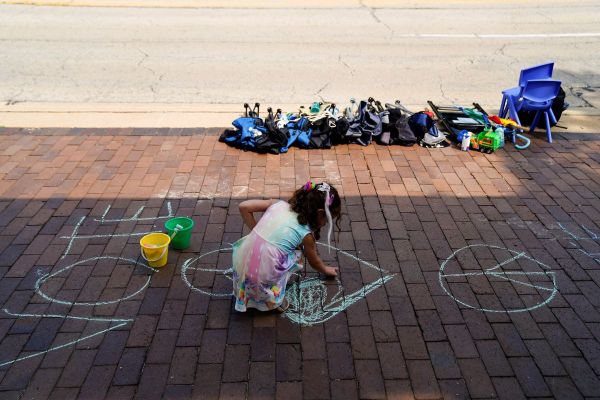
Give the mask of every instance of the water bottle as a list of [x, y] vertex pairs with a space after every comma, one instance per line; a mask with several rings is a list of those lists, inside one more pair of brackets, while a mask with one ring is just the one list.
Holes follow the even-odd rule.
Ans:
[[504, 128], [499, 126], [500, 127], [497, 127], [495, 132], [496, 132], [499, 138], [499, 147], [497, 148], [501, 148], [504, 147], [505, 143], [505, 132]]
[[470, 144], [472, 133], [467, 131], [463, 134], [461, 142], [461, 150], [464, 151], [468, 151], [470, 147]]

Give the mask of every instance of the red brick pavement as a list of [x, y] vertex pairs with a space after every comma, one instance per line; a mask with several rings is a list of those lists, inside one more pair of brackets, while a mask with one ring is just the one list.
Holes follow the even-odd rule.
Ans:
[[[0, 303], [0, 398], [112, 399], [131, 398], [506, 398], [545, 397], [568, 398], [600, 397], [600, 141], [557, 140], [551, 145], [536, 139], [529, 150], [519, 152], [511, 146], [492, 155], [461, 152], [454, 148], [436, 149], [346, 145], [323, 151], [292, 150], [284, 155], [258, 155], [235, 150], [217, 142], [217, 130], [36, 130], [2, 129], [0, 135]], [[180, 272], [185, 260], [224, 247], [244, 234], [237, 204], [248, 197], [286, 198], [309, 178], [333, 183], [344, 197], [344, 216], [335, 246], [389, 272], [391, 280], [325, 322], [302, 326], [279, 314], [234, 312], [229, 297], [208, 296], [185, 285]], [[170, 252], [168, 266], [155, 273], [113, 256], [139, 260], [138, 233], [161, 228], [170, 208], [178, 215], [189, 215], [197, 222], [190, 250]], [[384, 276], [379, 272], [338, 253], [324, 256], [340, 266], [344, 296]], [[231, 284], [221, 273], [192, 271], [188, 276], [195, 288], [211, 293], [226, 293]], [[226, 269], [229, 254], [216, 252], [200, 260], [195, 266]], [[486, 244], [457, 252], [440, 277], [440, 265], [455, 251], [472, 244]], [[482, 274], [482, 269], [500, 264], [495, 274]], [[327, 281], [325, 287], [330, 299], [336, 284]], [[317, 276], [309, 271], [300, 282]]]

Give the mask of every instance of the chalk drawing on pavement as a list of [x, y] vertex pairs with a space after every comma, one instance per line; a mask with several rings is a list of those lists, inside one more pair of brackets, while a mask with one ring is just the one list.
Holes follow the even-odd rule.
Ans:
[[524, 220], [516, 216], [514, 216], [507, 219], [506, 223], [516, 229], [528, 229], [535, 234], [536, 237], [540, 239], [554, 240], [558, 239], [552, 230], [556, 230], [559, 229], [559, 226], [554, 224], [550, 224], [546, 226], [539, 221]]
[[342, 282], [339, 278], [335, 279], [335, 292], [332, 296], [328, 296], [328, 285], [321, 279], [317, 277], [302, 280], [295, 282], [288, 288], [286, 296], [290, 305], [284, 314], [286, 318], [298, 324], [308, 326], [322, 323], [329, 320], [360, 300], [365, 298], [368, 294], [379, 288], [397, 275], [389, 272], [338, 248], [322, 243], [316, 244], [337, 252], [337, 258], [346, 257], [363, 267], [374, 270], [379, 274], [379, 278], [346, 295]]
[[296, 323], [307, 326], [323, 323], [339, 314], [396, 276], [389, 272], [357, 257], [349, 253], [324, 243], [317, 244], [336, 251], [338, 257], [342, 256], [347, 257], [356, 262], [360, 265], [378, 272], [380, 277], [351, 293], [346, 294], [340, 279], [335, 278], [336, 290], [334, 295], [328, 298], [327, 286], [322, 279], [315, 277], [294, 282], [287, 290], [286, 297], [290, 305], [284, 316]]
[[[105, 238], [109, 239], [115, 237], [124, 237], [139, 236], [143, 236], [147, 234], [152, 233], [152, 231], [125, 233], [102, 234], [84, 235], [77, 235], [79, 229], [86, 217], [81, 217], [80, 221], [75, 225], [74, 229], [72, 234], [68, 236], [61, 236], [60, 239], [68, 239], [69, 242], [65, 251], [61, 257], [63, 259], [70, 254], [71, 249], [75, 240], [79, 240], [94, 239]], [[168, 218], [166, 217], [156, 217], [159, 218]]]
[[[34, 285], [34, 292], [50, 303], [59, 304], [71, 307], [77, 306], [84, 307], [100, 307], [122, 302], [133, 298], [141, 293], [148, 287], [152, 274], [157, 270], [137, 260], [128, 258], [111, 256], [97, 256], [72, 263], [52, 273], [39, 275]], [[115, 262], [115, 268], [140, 267], [148, 270], [147, 279], [143, 280], [138, 288], [134, 288], [132, 293], [125, 294], [119, 298], [97, 301], [70, 301], [52, 296], [44, 292], [44, 285], [51, 280], [60, 278], [71, 270], [78, 267], [97, 263], [102, 260], [111, 260]], [[134, 321], [132, 318], [118, 318], [87, 316], [73, 316], [65, 314], [37, 314], [12, 312], [7, 309], [2, 310], [8, 315], [19, 318], [55, 318], [83, 320], [92, 322], [115, 323], [112, 326], [59, 345], [54, 346], [46, 350], [37, 352], [6, 361], [0, 360], [0, 368], [24, 360], [40, 356], [50, 352], [62, 349], [122, 327]], [[68, 240], [67, 247], [60, 260], [64, 259], [70, 252], [75, 240], [82, 239], [140, 236], [151, 232], [140, 232], [119, 234], [77, 235], [86, 218], [82, 216], [74, 226], [72, 234], [68, 236], [63, 236], [59, 238]], [[167, 202], [168, 215], [155, 217], [140, 217], [144, 207], [140, 207], [132, 217], [121, 219], [105, 219], [110, 208], [110, 204], [100, 220], [96, 219], [93, 221], [101, 224], [134, 221], [149, 221], [173, 216], [171, 203]]]
[[2, 311], [11, 316], [18, 317], [41, 318], [57, 318], [82, 320], [96, 322], [104, 322], [117, 323], [117, 324], [71, 341], [52, 347], [46, 350], [37, 352], [8, 361], [0, 362], [0, 368], [10, 365], [17, 362], [41, 356], [50, 352], [62, 349], [103, 334], [110, 331], [118, 329], [134, 321], [132, 319], [112, 318], [90, 317], [81, 317], [57, 314], [39, 314], [17, 313], [13, 313], [6, 309]]
[[[142, 292], [148, 285], [150, 281], [151, 275], [148, 275], [148, 279], [136, 290], [132, 293], [116, 299], [91, 302], [74, 302], [59, 299], [44, 293], [42, 290], [44, 283], [73, 268], [83, 265], [87, 265], [98, 260], [113, 260], [118, 262], [126, 262], [131, 264], [135, 267], [140, 266], [147, 269], [153, 274], [156, 270], [144, 264], [132, 259], [108, 256], [100, 256], [79, 261], [61, 269], [51, 274], [44, 274], [38, 277], [34, 286], [36, 293], [49, 302], [70, 306], [82, 306], [91, 307], [102, 306], [116, 303], [130, 299]], [[117, 324], [60, 345], [54, 346], [46, 350], [34, 353], [8, 361], [0, 362], [0, 367], [11, 365], [16, 362], [44, 355], [49, 352], [59, 350], [116, 329], [122, 328], [134, 320], [130, 318], [110, 318], [90, 316], [72, 316], [64, 314], [42, 314], [14, 313], [5, 308], [3, 311], [10, 316], [30, 318], [57, 318], [82, 320], [94, 322], [108, 322]], [[125, 265], [117, 264], [116, 268], [125, 267]]]
[[[551, 271], [549, 266], [522, 252], [498, 246], [483, 244], [473, 244], [461, 248], [452, 253], [440, 266], [439, 275], [439, 282], [445, 293], [458, 303], [466, 307], [485, 312], [493, 312], [514, 313], [534, 310], [551, 302], [557, 294], [558, 289], [555, 272]], [[530, 297], [537, 299], [526, 304], [519, 299], [510, 298], [510, 303], [521, 304], [509, 306], [503, 305], [501, 300], [494, 306], [482, 306], [478, 303], [478, 299], [475, 290], [465, 293], [465, 287], [471, 288], [478, 285], [485, 286], [493, 286], [493, 282], [510, 282], [514, 289], [511, 295], [519, 297], [518, 293], [529, 290]], [[483, 248], [495, 252], [502, 261], [495, 264], [489, 260], [483, 261], [491, 265], [484, 267], [477, 261], [476, 251]], [[479, 265], [481, 269], [473, 268], [474, 262]], [[471, 267], [469, 269], [463, 268], [466, 264]]]
[[69, 253], [73, 245], [73, 243], [77, 236], [77, 233], [80, 227], [84, 221], [86, 217], [82, 216], [75, 226], [73, 231], [71, 235], [69, 236], [62, 236], [61, 239], [69, 239], [69, 242], [65, 251], [61, 257], [61, 259], [64, 259]]
[[181, 277], [185, 284], [192, 290], [201, 294], [216, 297], [223, 297], [225, 298], [233, 296], [233, 284], [231, 284], [230, 288], [222, 292], [214, 292], [209, 289], [211, 288], [203, 288], [194, 285], [189, 276], [191, 271], [206, 272], [212, 274], [220, 274], [224, 276], [229, 280], [232, 281], [233, 267], [230, 266], [224, 269], [214, 268], [206, 268], [194, 266], [204, 258], [213, 254], [220, 253], [232, 253], [232, 247], [213, 250], [194, 258], [187, 259], [181, 267]]
[[327, 301], [327, 288], [323, 281], [319, 278], [311, 278], [294, 283], [287, 291], [287, 298], [290, 304], [289, 308], [284, 314], [287, 318], [296, 323], [307, 326], [313, 325], [325, 322], [345, 310], [358, 301], [364, 298], [370, 293], [380, 287], [388, 281], [392, 279], [395, 275], [387, 275], [364, 286], [358, 290], [350, 294], [344, 295], [342, 285], [340, 280], [336, 278], [337, 292]]
[[582, 253], [600, 263], [600, 233], [594, 231], [582, 225], [577, 230], [569, 229], [562, 223], [558, 223], [561, 230], [571, 239], [571, 244], [579, 246], [578, 250]]
[[536, 236], [539, 240], [558, 241], [563, 241], [563, 243], [568, 243], [565, 248], [570, 246], [585, 255], [593, 259], [600, 264], [600, 232], [596, 232], [585, 226], [574, 223], [568, 224], [575, 227], [568, 227], [566, 223], [560, 222], [552, 223], [546, 228], [540, 221], [524, 221], [517, 217], [512, 217], [507, 220], [508, 224], [518, 229], [530, 229]]
[[[393, 278], [395, 274], [390, 273], [349, 253], [323, 243], [316, 244], [337, 251], [338, 255], [343, 255], [365, 267], [377, 271], [380, 277], [350, 294], [346, 294], [340, 279], [335, 279], [336, 293], [328, 299], [327, 286], [320, 278], [301, 279], [291, 284], [286, 291], [286, 297], [290, 305], [284, 316], [296, 323], [304, 325], [312, 325], [324, 322], [332, 318], [369, 294]], [[202, 262], [203, 258], [218, 253], [231, 253], [233, 248], [223, 248], [210, 251], [197, 257], [186, 260], [181, 269], [181, 276], [186, 285], [192, 290], [204, 295], [227, 298], [233, 296], [232, 287], [221, 291], [213, 291], [211, 287], [199, 287], [193, 284], [192, 272], [196, 277], [196, 272], [223, 275], [231, 282], [233, 267], [228, 267], [223, 269], [211, 267], [199, 267], [194, 265]]]
[[53, 273], [40, 276], [36, 282], [34, 287], [37, 294], [49, 302], [54, 303], [72, 306], [88, 306], [93, 307], [113, 304], [133, 298], [143, 291], [150, 284], [151, 274], [148, 275], [146, 280], [141, 287], [136, 290], [132, 293], [116, 299], [102, 301], [88, 302], [82, 302], [62, 300], [46, 294], [42, 289], [43, 285], [48, 281], [70, 270], [79, 266], [89, 265], [91, 263], [100, 260], [112, 260], [117, 262], [115, 269], [116, 268], [126, 268], [125, 264], [119, 264], [119, 262], [124, 262], [147, 269], [153, 273], [156, 270], [136, 260], [127, 258], [108, 256], [98, 256], [96, 257], [88, 258], [69, 265]]
[[170, 200], [167, 204], [167, 212], [168, 212], [166, 216], [146, 217], [140, 217], [142, 213], [146, 206], [141, 206], [131, 217], [118, 219], [107, 219], [106, 217], [111, 208], [111, 205], [108, 205], [100, 219], [95, 218], [94, 221], [102, 223], [119, 222], [142, 221], [153, 221], [151, 220], [170, 218], [174, 216]]

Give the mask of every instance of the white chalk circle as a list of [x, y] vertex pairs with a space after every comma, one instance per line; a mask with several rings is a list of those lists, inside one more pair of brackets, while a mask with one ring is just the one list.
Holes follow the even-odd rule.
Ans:
[[233, 271], [233, 266], [226, 269], [194, 267], [194, 265], [204, 258], [215, 253], [222, 253], [232, 252], [232, 247], [226, 248], [213, 250], [194, 258], [187, 259], [182, 266], [181, 271], [181, 277], [184, 282], [191, 290], [214, 297], [229, 297], [233, 296], [233, 283], [231, 286], [230, 290], [226, 292], [214, 292], [195, 286], [190, 280], [188, 276], [188, 271], [194, 271], [223, 274], [227, 279], [232, 280], [231, 275]]
[[[98, 256], [79, 261], [73, 264], [67, 266], [51, 274], [46, 274], [39, 277], [35, 284], [35, 290], [38, 295], [50, 302], [55, 303], [72, 306], [99, 306], [112, 304], [127, 300], [134, 297], [143, 291], [149, 284], [152, 274], [148, 275], [147, 279], [139, 289], [130, 294], [117, 299], [92, 302], [74, 302], [53, 297], [43, 292], [42, 287], [47, 281], [73, 268], [100, 260], [110, 260], [123, 261], [136, 266], [140, 266], [147, 269], [153, 273], [157, 270], [150, 267], [145, 264], [133, 259], [110, 256]], [[126, 266], [117, 264], [117, 267]]]
[[[555, 272], [551, 271], [549, 266], [533, 258], [525, 253], [497, 246], [484, 244], [474, 244], [458, 249], [441, 263], [439, 273], [439, 282], [445, 293], [458, 303], [466, 307], [484, 312], [515, 313], [535, 310], [551, 302], [558, 292]], [[464, 283], [465, 279], [469, 285], [476, 284], [478, 280], [485, 280], [486, 285], [494, 281], [505, 281], [510, 282], [516, 287], [520, 286], [535, 289], [535, 293], [541, 298], [536, 303], [525, 307], [504, 308], [500, 307], [489, 308], [470, 303], [471, 299], [466, 299], [464, 294], [453, 292], [451, 285], [457, 281]], [[485, 248], [507, 252], [508, 256], [501, 262], [479, 270], [468, 269], [466, 273], [462, 268], [459, 258], [473, 256], [478, 263], [477, 258], [471, 249]], [[519, 259], [523, 259], [522, 263], [527, 266], [527, 270], [523, 270], [522, 264], [518, 269], [501, 269], [515, 263]]]

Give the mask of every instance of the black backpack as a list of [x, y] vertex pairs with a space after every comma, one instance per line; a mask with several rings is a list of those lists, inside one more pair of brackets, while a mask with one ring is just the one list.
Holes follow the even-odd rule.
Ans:
[[[257, 152], [264, 153], [279, 154], [281, 149], [282, 148], [287, 146], [289, 135], [286, 128], [281, 129], [277, 127], [272, 109], [270, 106], [268, 109], [268, 115], [265, 121], [265, 125], [267, 133], [257, 138], [255, 148]], [[282, 110], [277, 110], [278, 114]]]
[[332, 144], [331, 136], [336, 129], [335, 119], [330, 117], [326, 117], [310, 123], [310, 127], [312, 130], [311, 134], [308, 148], [315, 149], [327, 149], [331, 148]]
[[391, 144], [406, 146], [412, 146], [417, 143], [417, 138], [414, 134], [409, 124], [409, 116], [405, 115], [401, 115], [395, 122], [390, 131], [391, 139]]
[[382, 131], [382, 123], [380, 115], [372, 110], [367, 102], [363, 100], [359, 103], [358, 114], [353, 119], [349, 121], [349, 127], [346, 133], [346, 138], [353, 142], [366, 146], [371, 142], [373, 137], [380, 135]]
[[[379, 140], [380, 144], [391, 145], [413, 146], [417, 141], [416, 137], [409, 126], [409, 117], [407, 114], [403, 113], [400, 107], [388, 103], [385, 107], [386, 107], [384, 112], [387, 113], [388, 124], [384, 124], [384, 132]], [[386, 129], [388, 134], [386, 136]]]
[[[556, 98], [554, 100], [552, 106], [552, 110], [556, 119], [558, 123], [561, 117], [563, 112], [569, 107], [569, 104], [565, 102], [566, 94], [561, 86]], [[534, 111], [530, 111], [520, 110], [518, 114], [522, 126], [530, 126], [533, 122], [536, 112]], [[539, 127], [545, 127], [545, 122], [541, 117], [537, 125]], [[551, 121], [550, 121], [551, 126], [557, 125]]]
[[350, 125], [348, 119], [345, 117], [341, 117], [336, 121], [336, 125], [335, 129], [332, 129], [330, 137], [331, 143], [334, 145], [350, 143], [346, 135]]

